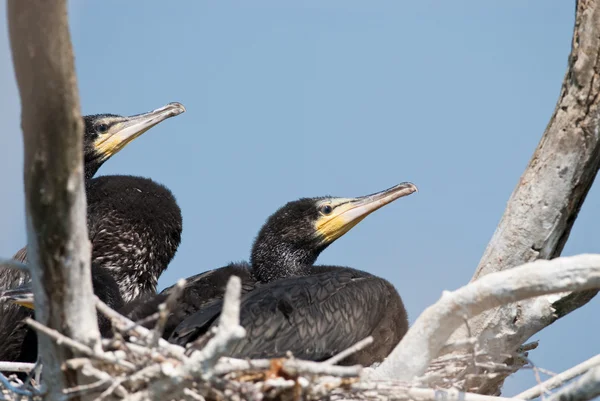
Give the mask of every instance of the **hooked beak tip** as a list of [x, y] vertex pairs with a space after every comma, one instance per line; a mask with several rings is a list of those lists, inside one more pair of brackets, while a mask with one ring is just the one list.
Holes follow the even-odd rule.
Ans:
[[183, 113], [186, 112], [186, 109], [184, 105], [178, 102], [172, 102], [168, 104], [167, 105], [168, 108], [172, 109], [173, 115], [175, 116]]

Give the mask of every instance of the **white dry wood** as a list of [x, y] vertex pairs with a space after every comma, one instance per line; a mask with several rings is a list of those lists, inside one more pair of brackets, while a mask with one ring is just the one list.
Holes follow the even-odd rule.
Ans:
[[23, 396], [32, 397], [34, 394], [34, 392], [29, 390], [25, 390], [22, 388], [20, 388], [24, 386], [18, 386], [13, 383], [10, 382], [4, 375], [0, 373], [0, 383], [3, 387], [7, 389], [13, 393], [19, 396]]
[[55, 341], [58, 345], [70, 348], [78, 353], [109, 363], [113, 363], [127, 369], [133, 370], [135, 366], [129, 362], [121, 360], [112, 354], [97, 349], [93, 349], [80, 342], [76, 341], [61, 334], [57, 331], [49, 328], [30, 318], [25, 318], [26, 323], [38, 332], [43, 334]]
[[239, 320], [241, 289], [241, 279], [236, 276], [231, 276], [227, 284], [221, 313], [215, 335], [206, 344], [202, 350], [194, 352], [190, 357], [190, 361], [187, 365], [186, 373], [199, 373], [208, 378], [214, 374], [214, 367], [220, 357], [226, 354], [228, 348], [237, 341], [245, 336], [245, 330], [240, 324]]
[[[83, 138], [83, 120], [81, 116], [71, 40], [69, 31], [66, 0], [46, 1], [7, 0], [7, 15], [13, 64], [21, 101], [21, 124], [24, 142], [24, 166], [25, 200], [29, 265], [35, 295], [36, 317], [40, 322], [93, 349], [100, 348], [100, 338], [92, 295], [90, 264], [90, 245], [88, 240], [86, 220], [86, 201], [84, 189], [82, 144]], [[40, 355], [44, 363], [44, 377], [48, 387], [47, 400], [64, 400], [63, 389], [76, 384], [79, 376], [63, 372], [60, 367], [64, 361], [74, 356], [72, 349], [61, 347], [46, 336], [38, 336]]]
[[[152, 331], [144, 327], [137, 324], [126, 317], [118, 313], [96, 297], [95, 298], [96, 306], [100, 312], [112, 320], [113, 324], [117, 329], [126, 333], [132, 333], [141, 340], [146, 339], [151, 339], [153, 336]], [[165, 353], [170, 354], [176, 357], [183, 355], [184, 349], [174, 344], [172, 344], [161, 338], [160, 337], [158, 344]]]
[[395, 382], [387, 382], [369, 381], [367, 382], [362, 382], [352, 385], [352, 393], [360, 396], [357, 398], [353, 397], [352, 399], [371, 400], [369, 399], [390, 401], [394, 400], [427, 401], [506, 401], [510, 400], [515, 401], [524, 401], [519, 398], [498, 397], [460, 391], [456, 389], [439, 389], [421, 388]]
[[380, 379], [410, 381], [424, 373], [432, 361], [439, 353], [452, 333], [463, 324], [465, 318], [470, 318], [488, 309], [524, 299], [553, 293], [600, 288], [600, 255], [585, 254], [575, 256], [558, 258], [550, 261], [540, 260], [506, 271], [489, 274], [453, 292], [445, 292], [439, 301], [425, 310], [418, 318], [404, 337], [388, 357], [375, 369], [369, 372], [370, 376]]
[[600, 366], [596, 366], [583, 375], [579, 379], [574, 382], [569, 384], [555, 393], [548, 397], [547, 401], [585, 401], [600, 397]]
[[172, 289], [165, 302], [160, 304], [158, 308], [158, 318], [155, 325], [151, 342], [152, 347], [158, 346], [159, 341], [162, 337], [168, 318], [172, 311], [177, 306], [176, 304], [184, 290], [186, 282], [186, 279], [180, 279]]
[[29, 372], [35, 367], [34, 363], [12, 362], [0, 362], [0, 371], [11, 372]]
[[17, 260], [13, 259], [8, 259], [0, 258], [0, 267], [5, 268], [13, 269], [21, 271], [29, 272], [29, 269], [26, 263], [23, 263]]
[[600, 354], [589, 359], [584, 362], [558, 374], [542, 383], [517, 395], [516, 397], [528, 400], [541, 396], [545, 391], [549, 391], [562, 385], [566, 382], [584, 373], [593, 367], [600, 366]]
[[373, 343], [373, 336], [368, 336], [353, 345], [345, 350], [344, 350], [323, 362], [326, 364], [334, 365], [345, 359], [347, 357], [363, 349], [369, 345]]
[[[598, 171], [600, 159], [600, 0], [576, 1], [575, 24], [567, 70], [554, 112], [532, 157], [509, 200], [501, 220], [483, 255], [472, 280], [477, 280], [489, 273], [507, 270], [537, 259], [551, 259], [560, 255], [567, 240], [574, 222]], [[526, 300], [486, 311], [470, 322], [473, 336], [479, 339], [483, 348], [494, 353], [512, 353], [529, 338], [558, 319], [585, 304], [596, 294], [597, 289], [583, 292], [548, 296], [543, 300]], [[479, 384], [480, 391], [489, 394], [498, 392], [508, 371], [504, 377]], [[468, 337], [466, 330], [461, 327], [450, 340], [455, 342]]]

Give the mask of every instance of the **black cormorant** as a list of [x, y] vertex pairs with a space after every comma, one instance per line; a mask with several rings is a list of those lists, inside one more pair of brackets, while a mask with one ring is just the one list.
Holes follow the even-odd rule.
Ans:
[[[132, 141], [140, 136], [153, 127], [165, 120], [185, 112], [185, 106], [175, 101], [150, 112], [129, 116], [122, 116], [108, 113], [83, 116], [84, 124], [83, 149], [84, 165], [84, 178], [87, 192], [87, 185], [102, 165]], [[26, 275], [21, 277], [18, 271], [14, 271], [16, 276], [9, 274], [0, 274], [0, 288], [4, 289], [23, 284]], [[27, 247], [23, 247], [12, 258], [25, 263], [27, 259]]]
[[[407, 315], [400, 296], [389, 282], [365, 272], [345, 267], [313, 265], [321, 252], [372, 212], [393, 201], [416, 191], [416, 187], [409, 183], [403, 183], [384, 191], [357, 198], [306, 198], [288, 203], [270, 217], [260, 231], [254, 243], [251, 255], [251, 264], [234, 264], [192, 277], [183, 292], [181, 302], [171, 316], [165, 333], [171, 342], [183, 345], [195, 340], [218, 322], [225, 286], [231, 274], [240, 276], [242, 283], [241, 322], [248, 334], [233, 350], [231, 357], [282, 357], [288, 349], [297, 357], [315, 360], [326, 359], [370, 335], [374, 337], [374, 344], [362, 351], [347, 358], [345, 364], [359, 363], [367, 365], [383, 360], [404, 335], [408, 327]], [[169, 292], [167, 288], [163, 293], [150, 299], [141, 298], [125, 307], [122, 311], [135, 319], [140, 319], [156, 311], [157, 304], [164, 301]]]
[[[109, 306], [114, 309], [119, 309], [124, 306], [124, 302], [119, 290], [119, 287], [111, 272], [103, 267], [92, 266], [91, 271], [92, 282], [94, 293], [98, 295], [98, 298]], [[0, 297], [1, 302], [10, 302], [34, 310], [34, 299], [31, 286], [28, 284], [11, 289], [2, 291]], [[110, 320], [101, 314], [98, 314], [100, 332], [104, 334], [108, 333], [111, 328]], [[32, 351], [31, 347], [26, 349]]]
[[[85, 117], [84, 153], [88, 232], [92, 247], [92, 276], [96, 294], [116, 307], [141, 295], [156, 292], [157, 280], [175, 254], [181, 239], [182, 225], [181, 211], [172, 193], [165, 187], [147, 178], [130, 176], [104, 176], [92, 178], [103, 163], [134, 139], [158, 123], [186, 111], [180, 103], [172, 103], [164, 107], [151, 112], [129, 117], [104, 114]], [[0, 360], [34, 362], [37, 351], [35, 336], [25, 328], [21, 320], [31, 315], [31, 311], [9, 303], [0, 306]], [[28, 275], [18, 271], [4, 268], [0, 272], [0, 287], [9, 288], [20, 286], [19, 291], [24, 292], [30, 284], [26, 283]], [[26, 260], [25, 248], [16, 255], [21, 262]], [[118, 299], [111, 294], [116, 284], [120, 294]], [[114, 280], [109, 280], [107, 274]]]

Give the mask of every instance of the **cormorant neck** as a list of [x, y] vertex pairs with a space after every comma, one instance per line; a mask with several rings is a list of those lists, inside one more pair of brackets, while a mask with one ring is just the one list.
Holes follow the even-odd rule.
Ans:
[[253, 275], [261, 282], [265, 283], [284, 278], [298, 276], [305, 276], [310, 274], [310, 269], [323, 249], [317, 249], [312, 247], [305, 243], [303, 246], [285, 241], [267, 230], [263, 230], [256, 239], [251, 254], [251, 261]]
[[84, 160], [84, 181], [87, 182], [92, 179], [99, 169], [101, 165], [102, 164], [95, 161], [89, 160]]

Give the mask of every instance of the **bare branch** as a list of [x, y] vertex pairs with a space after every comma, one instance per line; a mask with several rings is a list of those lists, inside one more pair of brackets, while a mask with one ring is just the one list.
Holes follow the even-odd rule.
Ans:
[[352, 346], [323, 362], [326, 364], [334, 365], [341, 361], [347, 357], [363, 349], [369, 345], [373, 343], [373, 337], [369, 336], [358, 342]]
[[[438, 390], [421, 388], [409, 387], [404, 389], [399, 386], [395, 388], [395, 394], [390, 391], [395, 397], [393, 396], [387, 399], [404, 399], [414, 401], [426, 401], [449, 400], [474, 401], [506, 401], [510, 400], [514, 401], [518, 401], [518, 398], [510, 398], [482, 395], [471, 393], [461, 392], [455, 389], [447, 390]], [[379, 391], [380, 394], [384, 395], [388, 392]], [[379, 390], [376, 385], [372, 387]]]
[[0, 383], [6, 388], [12, 392], [18, 395], [32, 397], [35, 393], [29, 390], [25, 390], [19, 387], [15, 387], [1, 372], [0, 375]]
[[551, 378], [540, 384], [517, 395], [516, 397], [528, 400], [539, 397], [545, 391], [549, 391], [562, 385], [566, 382], [584, 373], [593, 367], [600, 365], [600, 355], [596, 355], [588, 360], [569, 369]]
[[0, 362], [0, 371], [9, 372], [29, 372], [35, 367], [34, 363], [11, 362]]
[[[131, 333], [141, 339], [147, 338], [151, 338], [152, 332], [144, 327], [137, 324], [115, 311], [96, 297], [96, 306], [100, 312], [112, 320], [114, 325], [120, 330], [126, 333]], [[159, 339], [158, 343], [163, 350], [174, 356], [181, 356], [184, 352], [183, 348], [170, 343], [163, 339]]]
[[[68, 25], [66, 0], [50, 1], [32, 1], [8, 0], [7, 12], [13, 63], [21, 100], [23, 137], [25, 150], [24, 169], [27, 222], [28, 258], [35, 296], [36, 317], [40, 322], [92, 348], [99, 347], [99, 333], [96, 314], [92, 300], [92, 289], [90, 267], [90, 246], [87, 234], [82, 152], [83, 122], [80, 111], [72, 48]], [[63, 400], [62, 390], [77, 381], [76, 376], [61, 372], [61, 363], [74, 356], [72, 349], [61, 347], [45, 336], [39, 336], [40, 353], [44, 363], [44, 373], [49, 389], [48, 400]]]
[[577, 381], [566, 386], [548, 398], [548, 401], [585, 401], [593, 399], [600, 396], [600, 365], [591, 369], [578, 380]]
[[27, 264], [26, 264], [14, 259], [0, 259], [0, 267], [4, 268], [8, 268], [22, 271], [29, 272], [29, 268], [28, 268]]
[[548, 261], [540, 260], [506, 271], [489, 274], [453, 292], [445, 292], [439, 301], [425, 310], [414, 323], [405, 336], [384, 362], [372, 372], [374, 377], [408, 381], [423, 374], [431, 362], [439, 353], [452, 333], [464, 323], [465, 313], [467, 318], [475, 316], [483, 311], [508, 303], [552, 293], [600, 288], [600, 255], [583, 255], [559, 258]]
[[153, 336], [151, 342], [151, 347], [156, 347], [161, 339], [163, 333], [169, 316], [172, 310], [176, 307], [176, 303], [180, 297], [182, 293], [186, 283], [186, 279], [180, 279], [172, 289], [170, 293], [165, 302], [160, 304], [158, 308], [158, 318], [155, 327], [153, 331]]
[[109, 357], [110, 354], [100, 351], [95, 350], [77, 341], [67, 337], [54, 330], [49, 328], [30, 318], [26, 318], [26, 323], [40, 333], [54, 340], [57, 345], [62, 345], [70, 348], [78, 353], [104, 361], [109, 363], [113, 363], [124, 367], [128, 369], [133, 369], [136, 367], [128, 362], [119, 360], [118, 358], [113, 358]]
[[245, 329], [240, 325], [239, 321], [241, 288], [241, 281], [239, 277], [235, 276], [231, 276], [227, 284], [224, 296], [223, 307], [219, 320], [219, 323], [214, 337], [210, 339], [201, 351], [194, 352], [190, 357], [191, 362], [188, 364], [194, 371], [200, 368], [203, 375], [209, 377], [213, 374], [213, 369], [219, 358], [225, 354], [229, 346], [245, 336]]
[[[568, 66], [556, 107], [537, 148], [509, 200], [501, 220], [483, 256], [472, 280], [476, 280], [492, 272], [504, 271], [537, 259], [551, 259], [560, 255], [581, 207], [596, 176], [600, 162], [600, 0], [577, 1], [575, 23]], [[528, 300], [487, 311], [471, 321], [474, 336], [485, 340], [483, 344], [484, 348], [514, 351], [527, 339], [559, 318], [584, 305], [597, 293], [597, 288], [588, 291], [549, 297], [544, 301]], [[486, 384], [482, 383], [481, 392], [496, 393], [504, 380], [500, 379], [488, 383], [489, 389], [485, 389]], [[452, 341], [466, 338], [467, 334], [462, 328], [452, 336]]]

